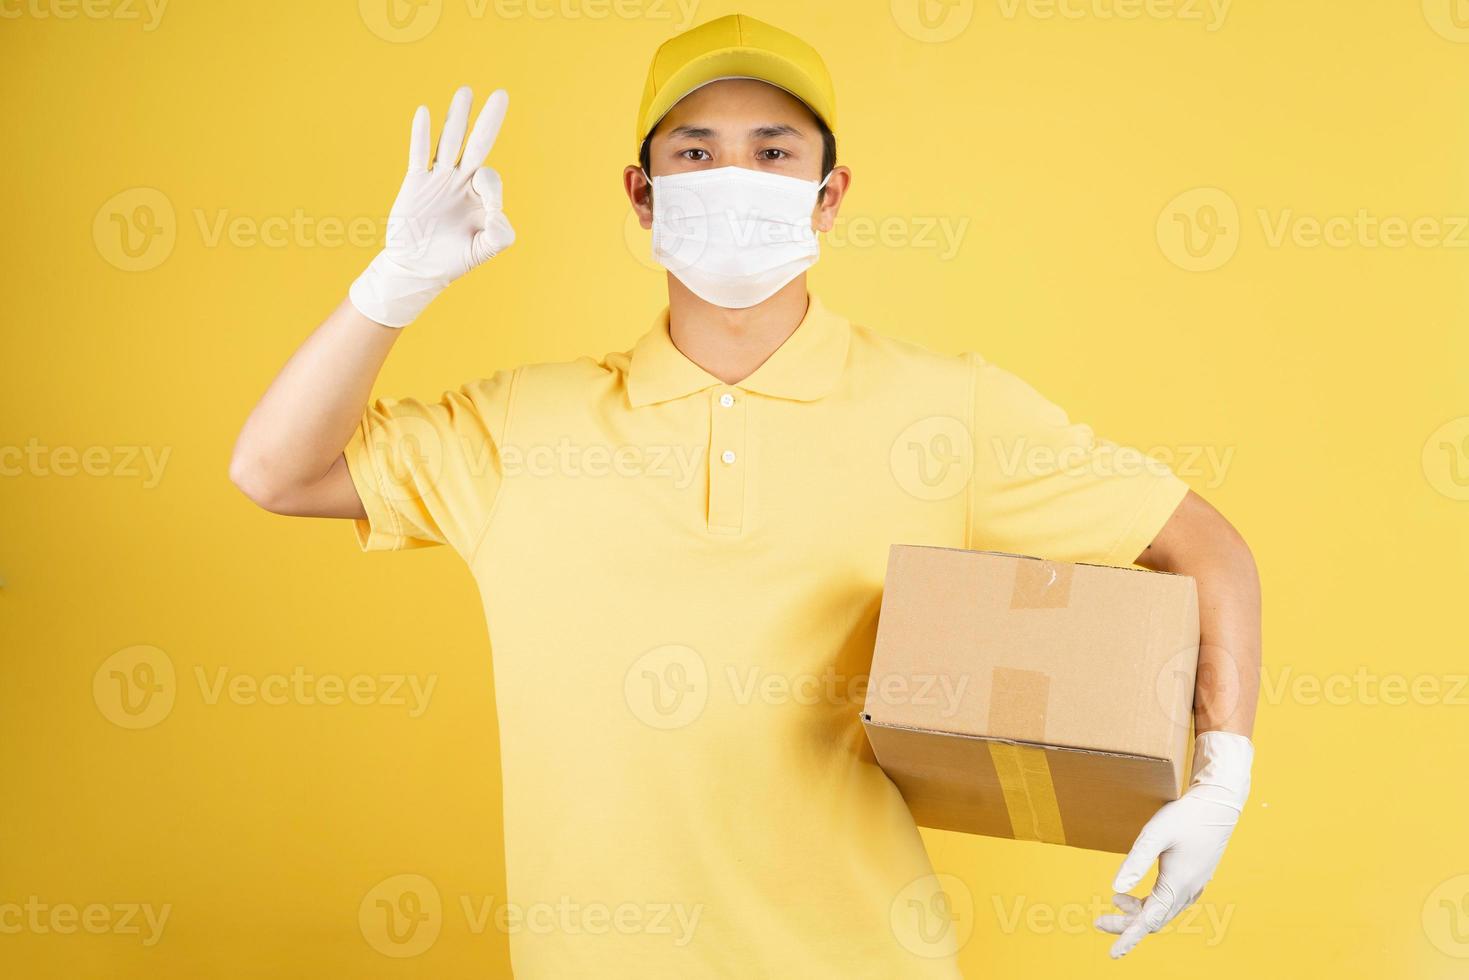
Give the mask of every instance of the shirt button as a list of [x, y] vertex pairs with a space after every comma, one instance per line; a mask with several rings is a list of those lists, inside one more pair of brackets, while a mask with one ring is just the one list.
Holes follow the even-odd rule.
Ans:
[[724, 450], [721, 455], [721, 460], [726, 464], [733, 464], [736, 459], [736, 454], [731, 450]]
[[719, 396], [719, 404], [723, 407], [731, 407], [734, 403], [734, 398], [732, 394], [724, 393]]

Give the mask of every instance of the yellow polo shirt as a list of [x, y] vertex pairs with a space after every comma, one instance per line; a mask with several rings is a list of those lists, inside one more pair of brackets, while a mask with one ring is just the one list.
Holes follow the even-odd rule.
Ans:
[[667, 309], [630, 351], [502, 371], [428, 402], [409, 399], [373, 402], [345, 454], [368, 517], [356, 530], [366, 550], [449, 544], [466, 560], [479, 586], [490, 631], [500, 727], [509, 914], [497, 925], [508, 933], [517, 978], [957, 977], [955, 928], [913, 821], [897, 790], [876, 765], [859, 724], [889, 545], [904, 543], [1009, 551], [1066, 560], [1129, 564], [1154, 537], [1188, 488], [1163, 465], [1100, 440], [1016, 377], [972, 354], [945, 355], [853, 325], [812, 298], [799, 328], [747, 379], [726, 385], [689, 360], [670, 342]]

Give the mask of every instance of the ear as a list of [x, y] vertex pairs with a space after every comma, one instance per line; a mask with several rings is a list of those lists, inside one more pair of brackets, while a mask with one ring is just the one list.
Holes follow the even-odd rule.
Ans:
[[652, 226], [651, 185], [640, 167], [631, 165], [625, 168], [623, 176], [625, 192], [634, 210], [638, 215], [641, 227], [649, 230]]
[[851, 171], [846, 166], [837, 166], [832, 170], [812, 216], [813, 228], [820, 232], [828, 232], [832, 230], [841, 204], [851, 184]]

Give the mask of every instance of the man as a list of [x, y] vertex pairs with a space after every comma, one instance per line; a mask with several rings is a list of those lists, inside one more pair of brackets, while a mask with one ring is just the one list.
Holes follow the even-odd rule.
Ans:
[[[1227, 522], [1164, 467], [1094, 467], [1112, 448], [1012, 375], [974, 355], [944, 356], [850, 323], [807, 292], [805, 271], [817, 257], [816, 231], [831, 230], [852, 177], [835, 159], [833, 87], [819, 55], [797, 38], [745, 16], [725, 16], [668, 41], [655, 55], [637, 119], [640, 165], [626, 167], [623, 185], [668, 274], [668, 304], [631, 351], [498, 372], [431, 401], [367, 401], [394, 338], [443, 288], [513, 243], [497, 173], [484, 165], [506, 112], [506, 93], [494, 92], [470, 129], [470, 90], [456, 92], [432, 156], [427, 109], [413, 117], [408, 172], [390, 217], [388, 242], [334, 312], [290, 359], [242, 429], [231, 477], [251, 499], [275, 513], [353, 518], [364, 549], [451, 545], [466, 560], [480, 587], [492, 639], [501, 730], [508, 887], [512, 903], [603, 911], [600, 929], [575, 922], [511, 933], [517, 977], [956, 977], [953, 931], [913, 936], [896, 924], [904, 903], [942, 901], [913, 818], [867, 748], [858, 713], [889, 545], [899, 541], [1167, 569], [1197, 578], [1203, 643], [1194, 780], [1149, 823], [1113, 883], [1124, 894], [1159, 860], [1160, 878], [1146, 900], [1118, 894], [1120, 914], [1099, 919], [1120, 956], [1195, 900], [1220, 858], [1248, 791], [1259, 644], [1258, 582], [1249, 550]], [[968, 477], [949, 492], [928, 492], [909, 445], [936, 426], [931, 444]], [[1051, 470], [1006, 466], [995, 446], [1038, 448], [1068, 462]]]

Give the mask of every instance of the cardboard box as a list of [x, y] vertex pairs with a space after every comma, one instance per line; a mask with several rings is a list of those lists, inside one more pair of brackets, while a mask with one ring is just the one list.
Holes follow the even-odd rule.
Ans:
[[1188, 773], [1194, 683], [1199, 643], [1198, 600], [1193, 578], [1139, 569], [1055, 562], [1031, 557], [936, 547], [894, 545], [890, 554], [863, 721], [878, 762], [899, 788], [920, 826], [1117, 852], [1128, 852], [1141, 828], [1163, 803], [1178, 798]]

